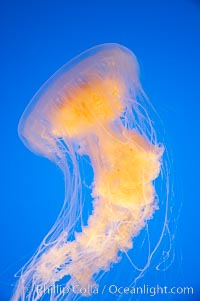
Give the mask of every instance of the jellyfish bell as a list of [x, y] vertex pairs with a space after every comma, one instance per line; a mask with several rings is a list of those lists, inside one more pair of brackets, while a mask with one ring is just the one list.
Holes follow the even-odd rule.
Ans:
[[117, 44], [104, 44], [88, 50], [70, 61], [57, 71], [40, 89], [33, 98], [23, 114], [19, 123], [18, 131], [20, 137], [23, 142], [30, 150], [34, 152], [50, 158], [54, 157], [58, 150], [55, 144], [55, 138], [63, 135], [68, 137], [79, 136], [85, 131], [91, 131], [95, 123], [106, 123], [120, 116], [123, 110], [124, 100], [130, 98], [128, 91], [130, 87], [139, 85], [138, 76], [138, 67], [136, 57], [126, 48]]
[[[159, 176], [163, 151], [163, 147], [157, 143], [151, 121], [141, 99], [142, 91], [138, 76], [138, 65], [134, 54], [126, 48], [117, 44], [104, 44], [93, 48], [80, 55], [65, 65], [48, 80], [34, 97], [22, 116], [19, 125], [19, 135], [23, 142], [30, 150], [55, 162], [63, 169], [66, 185], [66, 195], [61, 212], [55, 224], [42, 242], [38, 250], [31, 260], [22, 270], [13, 301], [22, 298], [35, 301], [40, 299], [40, 295], [37, 291], [37, 286], [45, 285], [46, 289], [68, 276], [68, 284], [78, 283], [82, 287], [94, 284], [99, 272], [109, 270], [112, 263], [119, 261], [119, 252], [125, 252], [133, 247], [133, 240], [145, 225], [146, 221], [151, 218], [158, 207], [154, 180]], [[83, 183], [80, 171], [81, 159], [87, 156], [93, 171], [92, 190], [91, 195], [93, 199], [93, 210], [86, 224], [82, 224], [80, 233], [75, 232], [76, 222], [81, 219], [83, 198], [81, 190]], [[57, 300], [58, 296], [51, 292], [51, 300]], [[29, 286], [30, 290], [24, 294], [24, 286]], [[74, 296], [70, 295], [64, 300], [72, 300]], [[74, 236], [70, 238], [72, 231]]]

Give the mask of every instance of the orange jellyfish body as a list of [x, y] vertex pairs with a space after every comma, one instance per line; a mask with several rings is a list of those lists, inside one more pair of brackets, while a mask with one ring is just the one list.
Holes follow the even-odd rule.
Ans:
[[[23, 269], [14, 295], [12, 300], [37, 300], [41, 299], [41, 293], [37, 289], [39, 285], [45, 287], [43, 292], [66, 276], [69, 276], [68, 286], [77, 283], [82, 287], [94, 284], [96, 275], [102, 270], [107, 271], [111, 264], [119, 260], [118, 254], [132, 248], [133, 239], [152, 216], [157, 207], [156, 194], [153, 182], [158, 176], [160, 172], [163, 147], [157, 144], [154, 131], [147, 113], [143, 108], [143, 95], [138, 76], [138, 66], [135, 56], [126, 48], [117, 44], [105, 44], [90, 49], [65, 65], [39, 90], [23, 114], [19, 124], [19, 135], [26, 146], [31, 150], [48, 158], [58, 164], [63, 171], [66, 183], [66, 195], [61, 213], [56, 223], [44, 239], [36, 254]], [[85, 155], [89, 158], [93, 171], [94, 176], [92, 185], [93, 211], [88, 220], [87, 225], [82, 225], [82, 231], [74, 234], [74, 239], [69, 239], [81, 215], [82, 201], [81, 187], [82, 181], [79, 168], [80, 161]], [[52, 291], [51, 300], [60, 300], [61, 296], [56, 296]], [[73, 295], [67, 297], [63, 300], [73, 300]], [[29, 286], [28, 290], [24, 292], [24, 286]]]

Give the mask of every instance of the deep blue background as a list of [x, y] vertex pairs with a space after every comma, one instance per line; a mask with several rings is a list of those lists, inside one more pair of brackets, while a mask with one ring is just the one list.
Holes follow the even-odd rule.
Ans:
[[20, 116], [31, 98], [44, 81], [64, 63], [82, 51], [97, 44], [108, 42], [121, 43], [135, 52], [141, 67], [141, 78], [144, 88], [154, 105], [165, 125], [166, 139], [173, 158], [173, 167], [170, 176], [174, 184], [174, 201], [177, 207], [182, 206], [181, 216], [177, 225], [176, 252], [175, 265], [166, 274], [167, 283], [172, 283], [174, 273], [178, 278], [175, 283], [191, 285], [196, 289], [196, 294], [180, 300], [198, 300], [200, 260], [200, 232], [199, 165], [200, 145], [199, 141], [200, 85], [200, 1], [178, 0], [159, 1], [139, 0], [63, 1], [59, 0], [55, 1], [8, 1], [1, 1], [0, 17], [1, 27], [1, 97], [0, 102], [1, 158], [0, 227], [1, 231], [0, 260], [0, 301], [8, 301], [14, 280], [13, 275], [28, 259], [52, 225], [60, 209], [64, 195], [63, 177], [58, 168], [46, 160], [36, 156], [27, 150], [18, 138], [17, 127]]

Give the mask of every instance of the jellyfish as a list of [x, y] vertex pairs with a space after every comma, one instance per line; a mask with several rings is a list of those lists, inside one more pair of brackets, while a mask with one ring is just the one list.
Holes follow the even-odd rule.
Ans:
[[[65, 179], [65, 199], [60, 213], [54, 225], [41, 243], [36, 252], [26, 265], [22, 268], [18, 282], [12, 298], [13, 301], [24, 300], [38, 301], [50, 287], [64, 279], [68, 287], [78, 284], [82, 287], [95, 284], [100, 271], [108, 272], [120, 259], [119, 254], [134, 248], [133, 242], [145, 225], [147, 221], [153, 218], [154, 213], [158, 208], [158, 199], [154, 181], [160, 176], [164, 146], [157, 142], [156, 133], [145, 105], [145, 96], [139, 78], [139, 67], [135, 55], [127, 48], [118, 44], [102, 44], [94, 47], [81, 54], [66, 64], [53, 75], [40, 89], [33, 98], [21, 117], [18, 128], [19, 136], [28, 149], [56, 163], [62, 171]], [[83, 182], [81, 164], [84, 159], [88, 161], [92, 169], [91, 196], [93, 209], [86, 223], [81, 222], [82, 211], [84, 199], [83, 194]], [[51, 291], [50, 300], [73, 300], [73, 295], [64, 296]], [[76, 223], [80, 223], [80, 230], [76, 231]], [[44, 287], [42, 294], [38, 287]]]

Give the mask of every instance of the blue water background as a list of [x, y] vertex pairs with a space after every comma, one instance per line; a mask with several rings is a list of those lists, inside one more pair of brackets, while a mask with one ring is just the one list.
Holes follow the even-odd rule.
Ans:
[[[173, 200], [175, 209], [172, 214], [172, 228], [175, 235], [173, 248], [175, 255], [174, 264], [165, 272], [149, 271], [143, 280], [144, 283], [165, 283], [166, 285], [193, 286], [196, 293], [192, 296], [165, 296], [154, 300], [198, 300], [200, 284], [199, 276], [200, 266], [200, 228], [199, 167], [200, 145], [199, 141], [200, 89], [200, 2], [186, 0], [150, 1], [146, 0], [72, 1], [21, 1], [1, 1], [1, 93], [0, 106], [1, 160], [0, 227], [1, 231], [0, 252], [0, 301], [9, 301], [15, 280], [12, 275], [27, 261], [55, 220], [61, 207], [64, 196], [64, 186], [62, 174], [58, 168], [48, 161], [35, 155], [25, 148], [18, 137], [17, 128], [19, 119], [24, 109], [35, 92], [57, 69], [74, 56], [94, 45], [109, 42], [117, 42], [130, 48], [136, 55], [140, 64], [142, 84], [163, 122], [165, 130], [165, 139], [170, 151], [171, 165], [170, 178], [174, 188]], [[127, 271], [125, 266], [117, 280], [124, 283]], [[139, 300], [153, 300], [153, 297], [146, 296]]]

